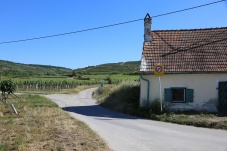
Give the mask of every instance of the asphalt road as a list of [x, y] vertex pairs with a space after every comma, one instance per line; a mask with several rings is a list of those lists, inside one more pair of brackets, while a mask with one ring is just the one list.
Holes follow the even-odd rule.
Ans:
[[92, 93], [95, 89], [94, 88], [83, 91], [77, 95], [54, 94], [45, 96], [58, 104], [62, 109], [70, 113], [74, 117], [86, 123], [103, 138], [114, 151], [173, 151], [227, 151], [227, 131], [223, 130], [217, 130], [204, 128], [200, 128], [189, 126], [185, 126], [174, 124], [148, 120], [141, 119], [126, 115], [117, 113], [101, 107], [95, 104], [95, 101], [91, 98]]

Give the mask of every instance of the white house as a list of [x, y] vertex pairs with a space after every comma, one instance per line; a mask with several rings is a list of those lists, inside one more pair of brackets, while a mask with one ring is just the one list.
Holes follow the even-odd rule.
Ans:
[[[142, 56], [140, 70], [141, 75], [140, 106], [145, 107], [149, 106], [152, 100], [159, 99], [161, 98], [167, 109], [178, 110], [204, 110], [214, 112], [218, 111], [222, 114], [227, 114], [227, 27], [219, 28], [198, 29], [186, 30], [163, 30], [151, 31], [151, 19], [148, 13], [144, 20], [145, 21], [144, 32], [145, 30]], [[160, 77], [154, 74], [156, 65], [160, 66], [164, 71], [164, 75]]]

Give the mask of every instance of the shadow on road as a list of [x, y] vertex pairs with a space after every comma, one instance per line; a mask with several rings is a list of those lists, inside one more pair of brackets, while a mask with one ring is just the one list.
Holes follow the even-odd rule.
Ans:
[[114, 118], [131, 119], [136, 119], [138, 118], [127, 115], [111, 111], [102, 107], [98, 105], [93, 105], [89, 106], [77, 106], [65, 107], [61, 108], [65, 111], [71, 112], [87, 116], [102, 117], [110, 118]]

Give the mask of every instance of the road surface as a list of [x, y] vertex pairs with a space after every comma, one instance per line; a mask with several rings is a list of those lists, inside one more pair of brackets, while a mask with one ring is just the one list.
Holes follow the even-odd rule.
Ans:
[[101, 107], [95, 103], [91, 96], [95, 88], [93, 88], [81, 92], [77, 95], [55, 94], [45, 96], [58, 104], [62, 109], [70, 113], [74, 117], [86, 123], [103, 138], [114, 151], [182, 151], [227, 151], [227, 131], [223, 130], [219, 130], [193, 127], [155, 121], [141, 119], [126, 115], [117, 113]]

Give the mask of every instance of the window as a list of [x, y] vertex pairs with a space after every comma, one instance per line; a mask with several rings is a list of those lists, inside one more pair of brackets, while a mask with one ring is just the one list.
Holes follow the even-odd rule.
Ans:
[[171, 88], [171, 102], [185, 102], [185, 88]]
[[168, 88], [164, 89], [165, 98], [165, 102], [178, 103], [194, 102], [193, 101], [194, 93], [193, 89], [182, 88], [178, 87], [174, 87], [172, 88]]

